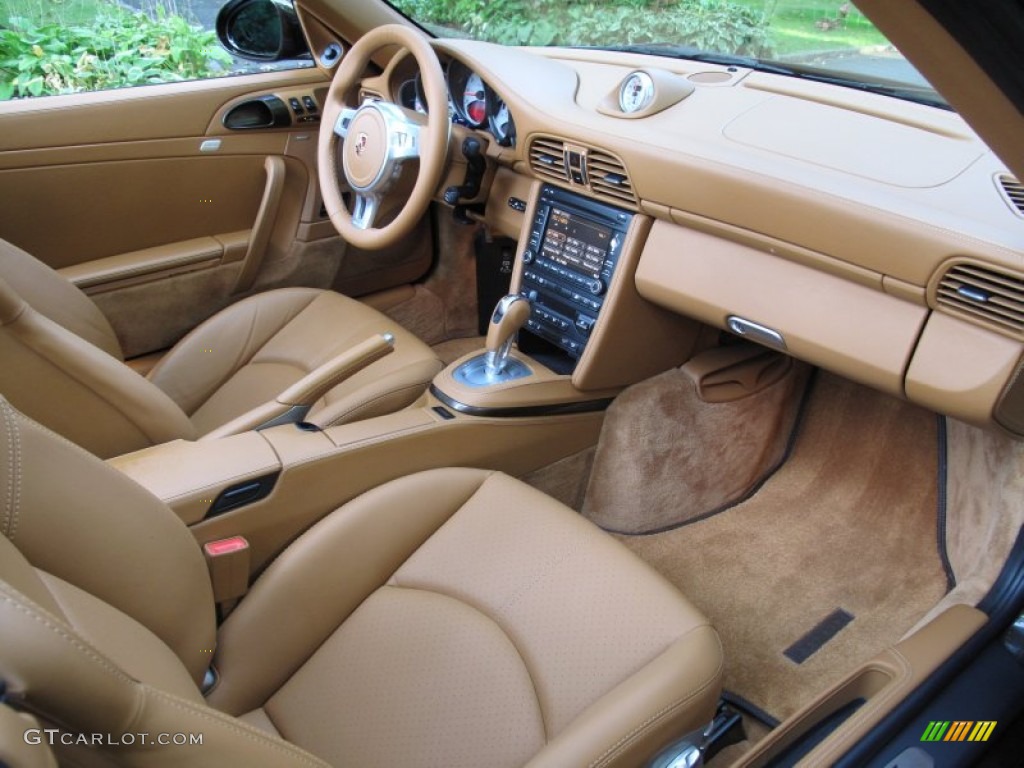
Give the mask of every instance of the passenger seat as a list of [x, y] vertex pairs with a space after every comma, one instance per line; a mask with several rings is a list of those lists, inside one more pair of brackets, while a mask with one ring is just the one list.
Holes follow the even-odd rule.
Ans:
[[[720, 689], [722, 654], [717, 634], [676, 589], [608, 535], [544, 494], [498, 472], [461, 468], [420, 472], [380, 486], [334, 511], [293, 543], [263, 574], [218, 631], [207, 566], [191, 532], [161, 501], [102, 462], [26, 418], [0, 397], [0, 670], [9, 704], [73, 735], [105, 734], [104, 746], [60, 747], [67, 761], [133, 766], [534, 766], [623, 766], [640, 764], [665, 743], [712, 720]], [[158, 734], [201, 735], [202, 744], [155, 744]], [[218, 682], [205, 697], [199, 689], [212, 663]], [[144, 734], [153, 738], [109, 747], [124, 734]]]

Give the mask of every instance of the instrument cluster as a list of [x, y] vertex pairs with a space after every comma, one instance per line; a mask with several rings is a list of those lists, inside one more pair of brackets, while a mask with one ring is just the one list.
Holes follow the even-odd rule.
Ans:
[[[515, 124], [504, 100], [474, 71], [457, 60], [452, 59], [445, 70], [448, 89], [448, 107], [452, 121], [475, 129], [488, 131], [500, 146], [514, 146], [516, 138]], [[414, 78], [403, 83], [399, 90], [401, 106], [426, 114], [427, 109], [419, 73]]]

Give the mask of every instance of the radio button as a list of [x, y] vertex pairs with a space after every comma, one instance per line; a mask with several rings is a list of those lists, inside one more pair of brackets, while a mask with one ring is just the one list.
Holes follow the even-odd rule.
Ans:
[[604, 293], [606, 287], [603, 280], [596, 278], [595, 279], [588, 281], [588, 290], [595, 295], [600, 295]]

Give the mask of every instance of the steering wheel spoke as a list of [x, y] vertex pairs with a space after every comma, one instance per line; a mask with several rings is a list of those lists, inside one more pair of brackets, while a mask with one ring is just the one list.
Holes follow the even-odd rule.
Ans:
[[358, 193], [355, 197], [352, 216], [352, 223], [357, 229], [364, 230], [372, 228], [380, 208], [380, 197], [376, 194]]
[[346, 107], [340, 113], [333, 129], [336, 135], [343, 139], [347, 137], [349, 127], [358, 110], [352, 108]]
[[398, 124], [397, 122], [391, 126], [390, 136], [392, 157], [399, 161], [420, 158], [420, 127], [411, 123]]

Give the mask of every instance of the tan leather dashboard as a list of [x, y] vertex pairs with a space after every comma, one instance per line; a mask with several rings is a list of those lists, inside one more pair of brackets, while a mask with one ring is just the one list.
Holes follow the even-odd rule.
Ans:
[[[493, 161], [520, 174], [650, 215], [655, 221], [637, 268], [637, 290], [648, 301], [724, 329], [731, 315], [747, 318], [781, 332], [792, 355], [986, 427], [1024, 425], [1024, 394], [1013, 390], [1024, 337], [1024, 218], [1008, 205], [997, 182], [1005, 167], [956, 113], [875, 94], [746, 70], [672, 59], [591, 50], [519, 49], [461, 40], [437, 40], [434, 45], [443, 59], [457, 59], [472, 69], [505, 101], [518, 129], [516, 147], [489, 150]], [[641, 67], [653, 72], [660, 83], [676, 81], [673, 99], [640, 119], [623, 119], [607, 106], [623, 77]], [[595, 165], [585, 183], [572, 182], [556, 161], [563, 148], [587, 152]], [[609, 165], [627, 180], [615, 190], [599, 182]], [[989, 294], [979, 300], [978, 284]]]

